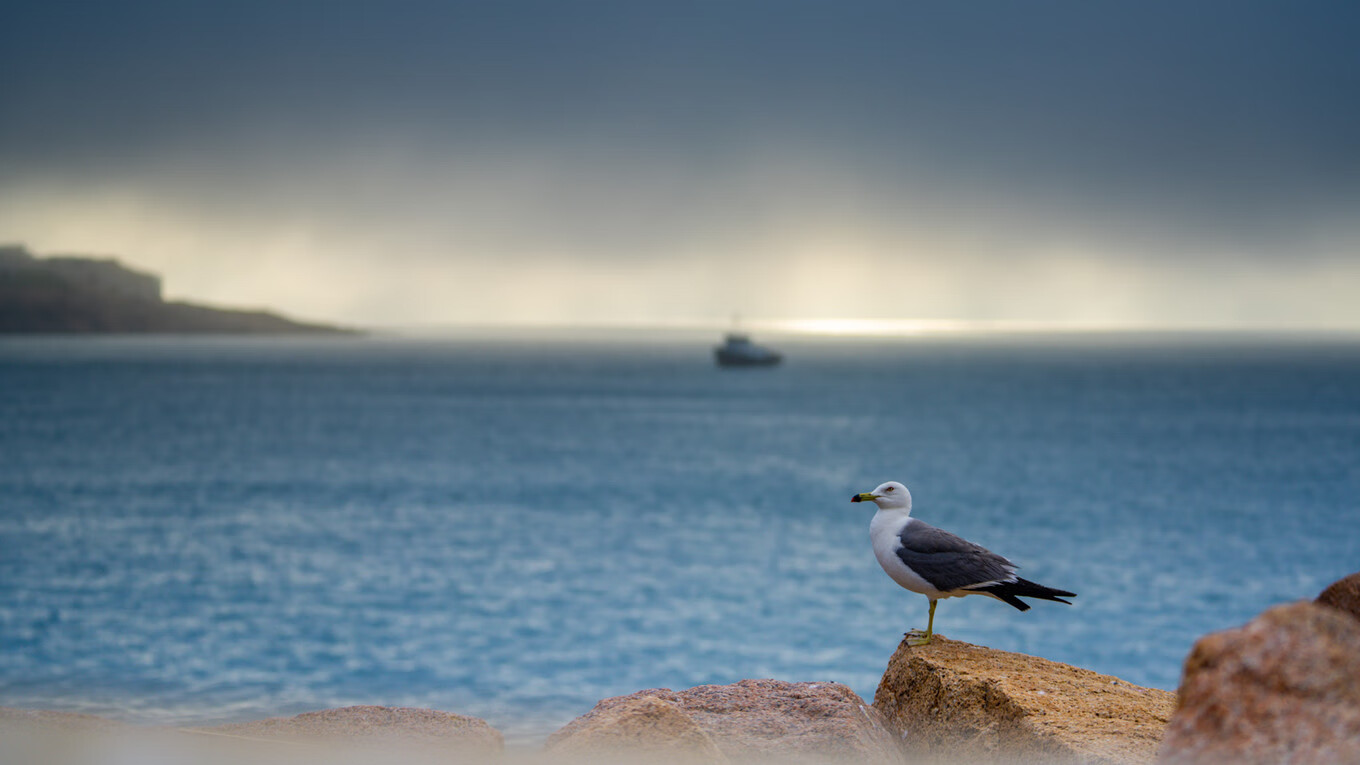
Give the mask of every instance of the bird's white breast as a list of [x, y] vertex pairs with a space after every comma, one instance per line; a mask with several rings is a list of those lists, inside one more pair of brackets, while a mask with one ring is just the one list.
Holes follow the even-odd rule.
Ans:
[[902, 529], [911, 519], [908, 514], [899, 510], [879, 510], [871, 521], [870, 530], [871, 541], [875, 556], [883, 569], [896, 583], [909, 590], [936, 599], [949, 596], [937, 590], [903, 563], [896, 553], [902, 546], [899, 535]]

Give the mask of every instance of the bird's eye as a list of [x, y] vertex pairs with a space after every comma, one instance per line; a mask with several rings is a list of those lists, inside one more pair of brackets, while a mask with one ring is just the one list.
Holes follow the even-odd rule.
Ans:
[[885, 491], [890, 492], [894, 491], [894, 487], [890, 487], [892, 486], [888, 487], [887, 487]]

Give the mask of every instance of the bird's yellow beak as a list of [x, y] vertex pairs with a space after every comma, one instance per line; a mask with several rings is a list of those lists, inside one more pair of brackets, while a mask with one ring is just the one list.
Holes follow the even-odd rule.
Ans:
[[851, 502], [871, 502], [878, 497], [876, 494], [870, 493], [862, 493], [852, 496]]

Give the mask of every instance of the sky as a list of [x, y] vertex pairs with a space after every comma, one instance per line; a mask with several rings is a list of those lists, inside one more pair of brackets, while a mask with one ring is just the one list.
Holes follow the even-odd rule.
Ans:
[[959, 2], [780, 0], [397, 2], [342, 0], [137, 0], [51, 3], [11, 0], [0, 7], [0, 242], [21, 242], [38, 254], [106, 254], [163, 276], [168, 296], [225, 305], [268, 306], [296, 316], [371, 326], [466, 324], [724, 324], [730, 316], [838, 327], [834, 320], [1159, 327], [1360, 329], [1360, 4], [1321, 1]]

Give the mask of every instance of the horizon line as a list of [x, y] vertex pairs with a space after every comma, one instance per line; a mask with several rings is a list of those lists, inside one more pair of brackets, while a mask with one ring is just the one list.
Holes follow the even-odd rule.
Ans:
[[785, 318], [744, 318], [734, 322], [705, 319], [689, 319], [630, 321], [588, 321], [570, 322], [539, 320], [431, 322], [412, 324], [350, 324], [362, 331], [403, 333], [486, 332], [742, 332], [817, 337], [860, 337], [871, 338], [1047, 334], [1062, 335], [1102, 334], [1261, 335], [1360, 335], [1360, 324], [1284, 324], [1111, 322], [951, 319], [878, 319], [844, 318], [803, 319]]

